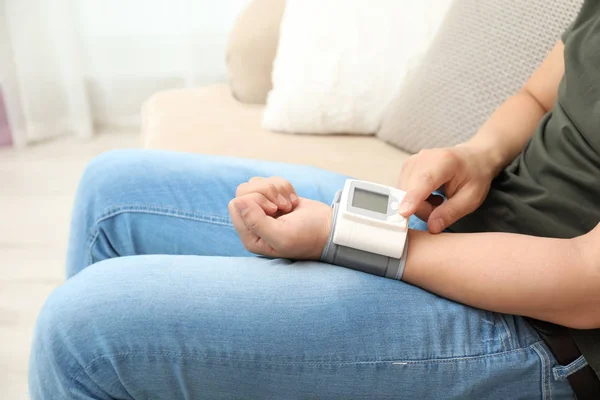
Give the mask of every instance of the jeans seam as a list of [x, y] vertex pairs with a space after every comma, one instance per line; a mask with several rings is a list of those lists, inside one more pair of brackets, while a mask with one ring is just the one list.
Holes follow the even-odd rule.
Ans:
[[137, 204], [126, 204], [128, 205], [112, 206], [107, 208], [96, 218], [88, 237], [88, 244], [87, 248], [88, 254], [88, 266], [93, 264], [92, 249], [96, 242], [99, 235], [98, 225], [104, 221], [124, 213], [132, 212], [166, 216], [179, 218], [183, 218], [200, 222], [208, 223], [227, 226], [233, 226], [228, 218], [220, 216], [208, 214], [199, 214], [170, 207], [154, 206], [149, 206]]
[[[494, 325], [495, 334], [498, 337], [503, 350], [504, 351], [508, 351], [508, 348], [505, 342], [506, 341], [505, 334], [505, 329], [503, 329], [504, 325], [500, 326], [499, 325], [499, 324], [495, 322]], [[499, 315], [493, 320], [495, 321], [499, 318], [503, 320], [503, 316]]]
[[514, 341], [508, 325], [503, 314], [500, 314], [499, 316], [506, 335], [506, 338], [509, 344], [509, 348], [516, 348], [518, 347], [515, 341]]
[[538, 342], [532, 345], [533, 350], [536, 352], [541, 361], [542, 379], [542, 400], [552, 400], [552, 389], [550, 379], [552, 375], [551, 368], [551, 361], [548, 353], [544, 350], [543, 346], [543, 342]]
[[176, 357], [194, 360], [236, 362], [288, 366], [296, 365], [301, 366], [350, 365], [386, 364], [389, 365], [397, 364], [406, 365], [416, 365], [439, 364], [474, 361], [508, 355], [515, 353], [529, 352], [534, 345], [528, 347], [516, 349], [508, 351], [482, 355], [434, 359], [412, 360], [400, 360], [396, 359], [386, 360], [381, 359], [364, 361], [271, 361], [224, 357], [218, 357], [192, 356], [184, 354], [171, 352], [124, 352], [98, 356], [89, 362], [73, 376], [72, 380], [74, 380], [80, 375], [88, 370], [99, 362], [105, 360], [111, 360], [139, 355], [144, 356], [163, 356]]
[[217, 215], [196, 213], [171, 207], [157, 206], [152, 206], [137, 204], [124, 204], [126, 205], [113, 206], [109, 207], [102, 211], [93, 224], [96, 225], [105, 220], [122, 213], [132, 212], [136, 212], [168, 216], [184, 218], [201, 222], [206, 222], [232, 226], [230, 218]]
[[88, 262], [87, 264], [88, 266], [93, 264], [93, 262], [92, 249], [96, 242], [97, 238], [99, 234], [99, 230], [97, 228], [94, 224], [94, 228], [89, 237], [88, 242], [89, 243], [87, 248], [88, 254]]

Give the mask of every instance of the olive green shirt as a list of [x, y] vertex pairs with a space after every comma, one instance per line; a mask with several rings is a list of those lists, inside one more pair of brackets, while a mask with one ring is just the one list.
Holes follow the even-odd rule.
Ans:
[[[569, 238], [581, 235], [590, 231], [600, 222], [600, 1], [588, 0], [584, 4], [578, 17], [563, 37], [565, 73], [559, 87], [557, 101], [552, 110], [543, 118], [525, 149], [493, 182], [489, 194], [481, 207], [452, 226], [450, 230], [456, 232], [474, 232], [495, 231], [519, 233], [546, 237]], [[586, 331], [572, 331], [572, 335], [588, 362], [600, 377], [600, 330]]]

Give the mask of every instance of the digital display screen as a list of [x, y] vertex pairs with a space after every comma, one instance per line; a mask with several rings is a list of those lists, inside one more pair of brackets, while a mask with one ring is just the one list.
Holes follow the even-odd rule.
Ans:
[[389, 196], [369, 191], [359, 188], [355, 188], [352, 201], [352, 206], [354, 207], [363, 209], [383, 214], [387, 214]]

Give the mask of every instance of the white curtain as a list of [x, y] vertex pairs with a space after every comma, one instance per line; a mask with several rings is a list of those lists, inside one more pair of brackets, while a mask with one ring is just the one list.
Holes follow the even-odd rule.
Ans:
[[15, 144], [21, 145], [65, 134], [73, 134], [85, 137], [92, 136], [97, 126], [136, 126], [139, 122], [139, 112], [142, 102], [158, 90], [202, 85], [226, 80], [224, 52], [228, 34], [235, 17], [249, 0], [0, 0], [0, 65], [0, 83], [11, 123]]

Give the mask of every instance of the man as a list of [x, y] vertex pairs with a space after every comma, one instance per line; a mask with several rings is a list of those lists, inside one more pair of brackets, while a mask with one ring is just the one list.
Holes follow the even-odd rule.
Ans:
[[[412, 220], [403, 283], [318, 262], [331, 230], [331, 199], [346, 177], [307, 167], [235, 159], [143, 151], [111, 152], [94, 160], [82, 179], [74, 212], [67, 269], [70, 279], [50, 297], [41, 313], [32, 350], [30, 381], [32, 399], [253, 398], [476, 398], [572, 398], [595, 398], [599, 392], [600, 264], [600, 120], [600, 56], [600, 3], [587, 1], [572, 27], [520, 91], [505, 102], [471, 140], [457, 147], [424, 151], [408, 159], [401, 173], [400, 188], [409, 191], [399, 212]], [[449, 200], [441, 205], [428, 195], [442, 185]], [[244, 249], [276, 259], [252, 257]], [[284, 178], [248, 178], [276, 174]]]

